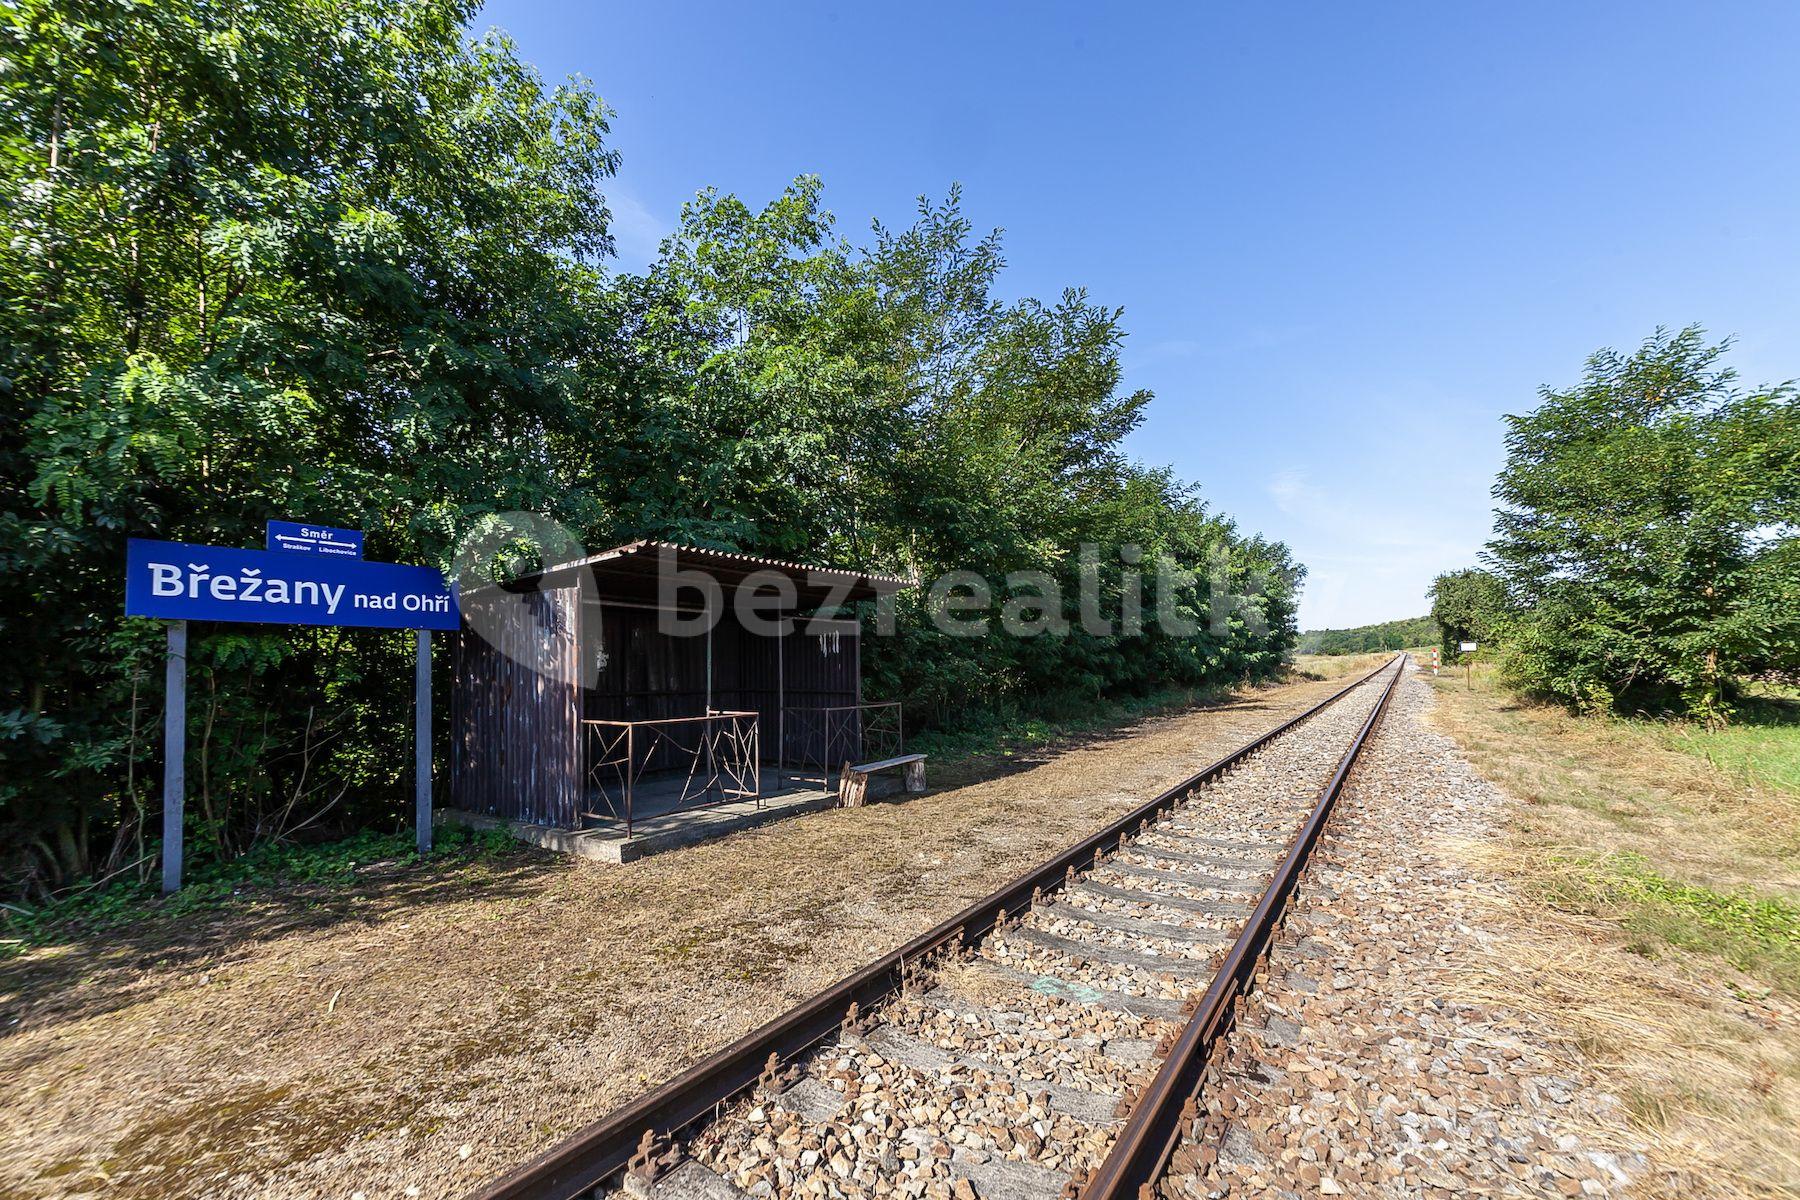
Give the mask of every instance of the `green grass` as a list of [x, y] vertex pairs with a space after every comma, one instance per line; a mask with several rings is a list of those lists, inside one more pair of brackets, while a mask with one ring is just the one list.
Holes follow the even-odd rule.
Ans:
[[448, 864], [501, 857], [519, 852], [523, 846], [502, 830], [477, 831], [455, 825], [435, 829], [433, 849], [425, 856], [417, 855], [413, 832], [387, 834], [365, 831], [343, 840], [306, 845], [266, 843], [235, 859], [191, 864], [180, 891], [165, 898], [158, 894], [156, 881], [117, 880], [107, 885], [78, 889], [40, 905], [0, 904], [0, 960], [67, 938], [114, 929], [152, 915], [165, 918], [224, 908], [270, 890], [350, 884], [361, 871], [379, 863], [402, 867], [427, 862]]
[[1765, 694], [1743, 705], [1738, 723], [1718, 730], [1649, 718], [1579, 717], [1555, 706], [1523, 701], [1501, 689], [1490, 667], [1476, 666], [1474, 690], [1449, 674], [1437, 681], [1444, 720], [1480, 769], [1526, 803], [1515, 815], [1523, 842], [1544, 852], [1522, 858], [1523, 879], [1551, 906], [1615, 922], [1630, 950], [1654, 959], [1673, 952], [1712, 955], [1787, 994], [1800, 994], [1800, 891], [1794, 887], [1800, 844], [1800, 704]]
[[1755, 696], [1743, 703], [1732, 724], [1713, 731], [1697, 726], [1681, 726], [1668, 730], [1667, 741], [1671, 747], [1703, 757], [1719, 769], [1746, 781], [1800, 795], [1800, 701], [1778, 696]]
[[1641, 855], [1627, 851], [1599, 856], [1553, 856], [1565, 871], [1548, 889], [1550, 901], [1572, 911], [1611, 916], [1632, 936], [1631, 949], [1650, 956], [1662, 945], [1718, 956], [1742, 970], [1763, 977], [1789, 993], [1800, 993], [1800, 906], [1782, 898], [1756, 894], [1749, 891], [1722, 892], [1668, 878], [1652, 869]]

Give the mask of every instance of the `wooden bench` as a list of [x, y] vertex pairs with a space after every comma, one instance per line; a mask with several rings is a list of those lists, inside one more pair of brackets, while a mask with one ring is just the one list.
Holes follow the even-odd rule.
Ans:
[[867, 802], [870, 776], [891, 769], [904, 768], [904, 790], [909, 793], [920, 793], [926, 791], [925, 774], [925, 754], [905, 754], [882, 760], [860, 764], [845, 763], [841, 774], [839, 795], [841, 804], [846, 807], [864, 806]]

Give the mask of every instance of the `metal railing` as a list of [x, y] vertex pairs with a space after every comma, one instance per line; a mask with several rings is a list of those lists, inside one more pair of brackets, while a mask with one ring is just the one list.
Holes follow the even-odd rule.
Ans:
[[792, 706], [781, 709], [777, 745], [777, 777], [784, 782], [790, 777], [810, 781], [816, 778], [823, 786], [832, 787], [837, 773], [845, 763], [892, 757], [904, 753], [904, 729], [902, 703], [895, 701], [821, 707]]
[[588, 795], [606, 806], [613, 818], [624, 822], [626, 838], [633, 836], [636, 796], [642, 778], [660, 758], [657, 775], [670, 782], [674, 799], [665, 812], [751, 798], [762, 806], [759, 715], [751, 711], [714, 711], [701, 716], [642, 720], [583, 720]]

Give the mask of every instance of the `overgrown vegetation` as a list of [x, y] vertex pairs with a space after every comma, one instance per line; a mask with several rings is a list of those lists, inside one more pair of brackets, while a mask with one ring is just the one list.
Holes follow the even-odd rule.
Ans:
[[1482, 771], [1526, 803], [1518, 831], [1533, 856], [1529, 873], [1535, 888], [1550, 901], [1575, 912], [1604, 915], [1628, 933], [1637, 952], [1654, 955], [1676, 950], [1724, 959], [1766, 983], [1800, 996], [1800, 790], [1766, 784], [1800, 749], [1800, 725], [1741, 726], [1769, 736], [1734, 739], [1733, 745], [1753, 748], [1739, 762], [1717, 765], [1669, 723], [1658, 720], [1576, 716], [1559, 707], [1511, 700], [1498, 668], [1478, 664], [1469, 691], [1460, 676], [1439, 681], [1443, 719]]
[[[1660, 330], [1630, 355], [1606, 349], [1589, 358], [1582, 382], [1567, 390], [1544, 389], [1537, 409], [1507, 419], [1507, 460], [1493, 491], [1501, 506], [1485, 557], [1505, 592], [1498, 622], [1505, 675], [1516, 687], [1591, 711], [1671, 709], [1716, 723], [1730, 715], [1740, 678], [1800, 673], [1800, 414], [1800, 395], [1788, 384], [1743, 391], [1722, 361], [1730, 343], [1709, 344], [1698, 327], [1671, 334]], [[1453, 594], [1440, 598], [1447, 639], [1453, 624], [1493, 621], [1491, 596], [1465, 594], [1488, 586], [1477, 574], [1441, 576], [1436, 591], [1455, 583]]]
[[1800, 995], [1800, 903], [1743, 889], [1725, 892], [1668, 878], [1649, 867], [1642, 854], [1628, 851], [1598, 855], [1553, 855], [1549, 863], [1560, 871], [1544, 883], [1544, 893], [1556, 903], [1573, 911], [1611, 917], [1631, 936], [1633, 949], [1652, 956], [1665, 947], [1717, 956], [1743, 971], [1764, 976], [1787, 991]]
[[1438, 638], [1438, 630], [1431, 617], [1426, 616], [1339, 630], [1318, 630], [1302, 632], [1295, 652], [1303, 654], [1343, 655], [1398, 650], [1430, 644]]
[[1691, 722], [1672, 722], [1663, 729], [1667, 745], [1701, 756], [1716, 767], [1747, 782], [1800, 796], [1800, 697], [1771, 694], [1771, 688], [1758, 685], [1740, 701], [1733, 724], [1708, 728]]
[[[1791, 1033], [1800, 984], [1800, 791], [1764, 785], [1766, 757], [1715, 766], [1666, 721], [1572, 713], [1566, 705], [1523, 698], [1502, 683], [1495, 665], [1477, 662], [1469, 689], [1461, 672], [1438, 679], [1435, 721], [1454, 737], [1481, 773], [1518, 799], [1499, 835], [1462, 848], [1485, 868], [1499, 871], [1516, 886], [1514, 927], [1494, 944], [1503, 961], [1483, 992], [1494, 1001], [1514, 1005], [1534, 995], [1557, 1026], [1574, 1029], [1585, 1058], [1624, 1100], [1634, 1136], [1675, 1174], [1650, 1190], [1685, 1195], [1788, 1196], [1800, 1164], [1791, 1134], [1800, 1105], [1800, 1048]], [[1793, 726], [1761, 726], [1788, 735], [1787, 755], [1800, 744]], [[1746, 710], [1739, 724], [1748, 732], [1759, 714]]]
[[1435, 578], [1428, 592], [1432, 605], [1430, 619], [1434, 625], [1442, 660], [1446, 664], [1458, 661], [1462, 654], [1461, 643], [1474, 640], [1482, 649], [1492, 649], [1501, 638], [1507, 612], [1505, 586], [1498, 576], [1486, 570], [1472, 568], [1441, 574]]
[[[922, 594], [905, 598], [898, 637], [871, 641], [870, 694], [906, 697], [909, 715], [945, 727], [965, 714], [1267, 676], [1290, 649], [1300, 569], [1282, 545], [1243, 535], [1172, 474], [1131, 463], [1120, 448], [1151, 396], [1121, 387], [1121, 314], [1072, 289], [1048, 300], [995, 298], [1003, 247], [969, 228], [954, 190], [903, 228], [878, 227], [859, 245], [839, 237], [815, 179], [801, 179], [766, 207], [703, 191], [646, 273], [614, 274], [604, 184], [617, 166], [606, 107], [587, 83], [548, 87], [502, 36], [466, 40], [474, 1], [275, 0], [255, 6], [27, 0], [0, 10], [6, 227], [0, 245], [0, 637], [0, 884], [34, 896], [150, 863], [157, 817], [160, 629], [121, 619], [123, 540], [132, 535], [254, 546], [269, 516], [365, 528], [369, 558], [447, 566], [465, 536], [508, 527], [506, 512], [547, 513], [592, 547], [648, 536], [935, 576], [947, 569], [1049, 572], [1074, 607], [1080, 542], [1102, 546], [1102, 604], [1116, 612], [1127, 577], [1118, 546], [1186, 571], [1178, 612], [1205, 618], [1201, 635], [949, 638], [924, 621]], [[404, 823], [410, 645], [398, 634], [196, 627], [190, 640], [190, 842], [200, 868], [270, 843]]]

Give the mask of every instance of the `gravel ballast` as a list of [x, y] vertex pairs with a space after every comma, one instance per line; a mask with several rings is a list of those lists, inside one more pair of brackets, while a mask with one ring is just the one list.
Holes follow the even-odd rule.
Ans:
[[1455, 1000], [1458, 974], [1505, 933], [1491, 926], [1497, 882], [1467, 866], [1454, 847], [1494, 838], [1506, 801], [1424, 718], [1435, 700], [1425, 683], [1408, 677], [1345, 790], [1259, 988], [1245, 1000], [1239, 1023], [1210, 1063], [1200, 1105], [1161, 1189], [1168, 1197], [1421, 1196], [1589, 1196], [1622, 1194], [1646, 1171], [1643, 1159], [1617, 1137], [1618, 1100], [1583, 1084], [1569, 1046], [1540, 1020], [1510, 1009]]
[[[689, 1149], [703, 1176], [687, 1171], [655, 1181], [628, 1179], [629, 1189], [646, 1200], [684, 1200], [703, 1179], [707, 1194], [795, 1200], [976, 1200], [1024, 1200], [1052, 1196], [1103, 1161], [1132, 1106], [1184, 1019], [1171, 1008], [1205, 988], [1242, 921], [1142, 891], [1129, 901], [1075, 887], [1087, 877], [1115, 878], [1114, 893], [1130, 886], [1111, 864], [1161, 854], [1172, 880], [1194, 877], [1182, 900], [1224, 899], [1259, 893], [1393, 673], [1385, 672], [1194, 794], [1128, 841], [1110, 861], [1082, 874], [982, 941], [971, 962], [926, 996], [903, 995], [871, 1015], [875, 1029], [848, 1028], [838, 1043], [804, 1059], [795, 1087], [748, 1102], [710, 1126]], [[1223, 862], [1233, 873], [1230, 881], [1214, 882]]]

